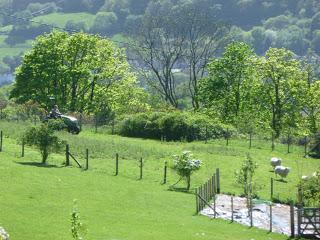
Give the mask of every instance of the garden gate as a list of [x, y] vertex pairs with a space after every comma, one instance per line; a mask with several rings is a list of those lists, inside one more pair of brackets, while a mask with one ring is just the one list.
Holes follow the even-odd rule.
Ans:
[[298, 235], [299, 237], [310, 238], [320, 238], [320, 208], [300, 208], [296, 211], [298, 211]]

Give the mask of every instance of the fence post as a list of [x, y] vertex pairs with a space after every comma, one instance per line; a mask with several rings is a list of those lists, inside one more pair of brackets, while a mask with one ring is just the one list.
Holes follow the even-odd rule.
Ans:
[[86, 165], [85, 170], [88, 170], [89, 166], [89, 149], [86, 149]]
[[301, 236], [301, 206], [298, 206], [298, 212], [297, 216], [298, 220], [297, 218], [298, 222], [297, 220], [298, 224], [298, 230], [297, 228], [298, 231], [298, 235], [297, 233], [299, 239]]
[[138, 179], [142, 180], [143, 176], [143, 160], [141, 156], [140, 161], [140, 178]]
[[216, 218], [216, 193], [213, 198], [214, 202], [214, 218]]
[[272, 232], [272, 227], [273, 229], [272, 222], [272, 213], [273, 215], [272, 210], [272, 201], [269, 207], [270, 207], [270, 227], [269, 231]]
[[228, 147], [229, 143], [229, 129], [227, 129], [226, 138], [226, 144]]
[[205, 131], [205, 144], [207, 144], [208, 134], [208, 129], [206, 124]]
[[196, 201], [196, 214], [198, 214], [199, 210], [198, 199], [199, 201], [198, 196], [198, 190], [196, 187], [195, 191]]
[[273, 152], [275, 148], [274, 139], [274, 133], [272, 131], [272, 150]]
[[251, 149], [252, 145], [252, 133], [250, 130], [249, 139], [249, 149]]
[[253, 227], [253, 211], [252, 200], [252, 196], [250, 196], [250, 227]]
[[24, 150], [25, 146], [24, 139], [22, 142], [22, 146], [21, 157], [24, 157], [24, 152], [25, 148]]
[[288, 132], [287, 141], [287, 153], [290, 153], [290, 135]]
[[214, 197], [217, 192], [216, 179], [216, 174], [213, 174], [213, 178], [212, 176], [213, 180], [213, 184], [214, 192]]
[[290, 218], [291, 234], [291, 238], [294, 238], [295, 236], [295, 229], [294, 214], [294, 208], [293, 201], [291, 201], [290, 204]]
[[66, 144], [66, 166], [69, 166], [70, 165], [69, 150], [69, 144]]
[[3, 132], [1, 129], [0, 134], [0, 152], [2, 152], [3, 148]]
[[119, 166], [119, 155], [120, 154], [116, 153], [116, 171], [115, 176], [119, 175], [118, 174]]
[[[167, 161], [165, 161], [164, 171], [164, 175], [163, 184], [166, 184], [167, 180]], [[196, 193], [197, 195], [197, 192]]]
[[216, 181], [217, 189], [217, 193], [220, 194], [220, 171], [218, 167], [216, 170]]
[[274, 185], [274, 180], [271, 176], [270, 189], [270, 199], [272, 200], [273, 199]]
[[307, 152], [307, 147], [308, 143], [307, 140], [307, 136], [305, 136], [304, 141], [304, 151], [305, 153], [304, 157], [306, 157], [308, 153]]
[[233, 196], [231, 196], [231, 222], [235, 221], [234, 220], [234, 211], [233, 200]]

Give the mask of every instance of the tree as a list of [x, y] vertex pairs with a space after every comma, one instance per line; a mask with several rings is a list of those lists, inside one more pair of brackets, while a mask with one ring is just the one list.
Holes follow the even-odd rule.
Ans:
[[275, 133], [275, 138], [279, 137], [282, 130], [286, 127], [294, 128], [299, 125], [299, 118], [301, 118], [302, 100], [306, 92], [305, 83], [302, 70], [299, 61], [293, 58], [293, 54], [290, 50], [271, 48], [267, 52], [265, 58], [261, 61], [260, 70], [262, 82], [260, 94], [262, 100], [261, 103], [267, 111], [271, 113], [268, 117], [270, 122], [271, 127]]
[[49, 124], [43, 124], [39, 127], [33, 127], [26, 131], [23, 137], [23, 142], [28, 145], [34, 146], [38, 148], [41, 154], [42, 158], [42, 164], [46, 164], [47, 159], [50, 153], [59, 151], [64, 145], [64, 143], [58, 139], [58, 137], [54, 135], [54, 131], [47, 125]]
[[95, 103], [99, 103], [109, 104], [114, 97], [107, 93], [115, 87], [119, 90], [119, 96], [126, 90], [118, 88], [119, 85], [126, 84], [132, 89], [138, 89], [135, 75], [130, 72], [128, 64], [122, 50], [116, 47], [109, 40], [83, 33], [70, 34], [63, 32], [54, 31], [37, 38], [34, 48], [24, 56], [22, 64], [16, 71], [16, 80], [10, 95], [16, 102], [21, 103], [32, 100], [45, 107], [50, 105], [50, 96], [54, 97], [57, 104], [64, 110], [93, 113], [95, 110]]
[[253, 178], [256, 168], [257, 170], [258, 165], [254, 162], [249, 154], [248, 153], [246, 159], [242, 164], [240, 170], [235, 173], [236, 177], [236, 182], [242, 186], [243, 188], [244, 194], [247, 199], [247, 205], [249, 208], [249, 200], [253, 195], [253, 191], [254, 183]]
[[177, 18], [172, 10], [175, 6], [172, 0], [166, 0], [164, 1], [155, 1], [150, 3], [143, 18], [140, 28], [129, 31], [129, 35], [134, 39], [133, 50], [137, 58], [139, 65], [143, 65], [142, 72], [148, 83], [160, 93], [165, 102], [176, 108], [179, 106], [176, 90], [176, 81], [173, 69], [178, 67], [178, 64], [183, 54], [185, 35], [180, 33], [185, 29], [182, 23], [181, 19]]
[[245, 107], [249, 107], [248, 104], [252, 98], [252, 92], [255, 85], [253, 82], [255, 75], [255, 56], [252, 49], [247, 44], [240, 42], [236, 42], [228, 45], [225, 50], [222, 57], [214, 60], [208, 64], [208, 69], [209, 73], [207, 78], [203, 79], [200, 85], [202, 102], [206, 108], [211, 109], [217, 114], [219, 115], [221, 120], [228, 123], [236, 123], [239, 119], [238, 117]]
[[91, 28], [90, 27], [90, 32], [95, 33], [106, 35], [110, 35], [114, 33], [114, 27], [116, 24], [118, 20], [117, 16], [115, 13], [111, 12], [99, 12], [96, 16], [94, 20], [94, 22]]
[[226, 36], [229, 31], [230, 27], [226, 24], [217, 20], [216, 13], [219, 9], [216, 5], [212, 5], [210, 1], [206, 0], [186, 1], [184, 2], [176, 8], [177, 13], [175, 15], [183, 21], [184, 29], [181, 34], [185, 34], [184, 38], [185, 40], [185, 50], [183, 56], [184, 61], [188, 67], [189, 77], [189, 82], [188, 87], [192, 102], [193, 107], [195, 110], [199, 109], [199, 87], [198, 85], [199, 79], [203, 78], [206, 72], [205, 69], [208, 63], [226, 42]]
[[177, 171], [178, 175], [182, 178], [185, 178], [187, 183], [187, 190], [191, 189], [190, 188], [191, 182], [191, 176], [193, 172], [199, 170], [201, 166], [201, 161], [196, 159], [193, 159], [193, 156], [190, 151], [185, 151], [181, 154], [183, 155], [177, 155], [175, 156], [173, 169]]

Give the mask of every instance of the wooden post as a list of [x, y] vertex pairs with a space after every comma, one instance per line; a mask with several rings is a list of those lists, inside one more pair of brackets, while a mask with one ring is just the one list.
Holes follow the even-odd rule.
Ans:
[[114, 134], [115, 130], [114, 132], [115, 125], [114, 118], [112, 121], [112, 135], [114, 135]]
[[249, 139], [249, 149], [251, 149], [252, 145], [252, 133], [250, 130]]
[[89, 166], [89, 149], [86, 149], [86, 165], [85, 170], [88, 170]]
[[98, 131], [98, 117], [96, 113], [95, 118], [95, 133], [99, 132]]
[[142, 180], [143, 176], [143, 160], [141, 156], [140, 161], [140, 178], [138, 179]]
[[220, 194], [220, 171], [218, 167], [216, 170], [216, 181], [217, 189], [217, 193]]
[[291, 238], [294, 238], [295, 236], [295, 229], [294, 214], [294, 205], [292, 201], [290, 203], [290, 218], [291, 234]]
[[229, 129], [227, 129], [226, 138], [226, 144], [228, 147], [229, 143]]
[[3, 132], [1, 129], [0, 134], [0, 152], [4, 151], [3, 150]]
[[234, 220], [234, 207], [233, 204], [234, 206], [233, 200], [233, 196], [231, 196], [231, 222], [235, 221]]
[[120, 154], [116, 153], [116, 171], [115, 176], [119, 175], [118, 174], [119, 166], [119, 155]]
[[69, 144], [66, 144], [66, 166], [69, 166], [70, 165], [69, 150]]
[[216, 218], [216, 196], [215, 194], [213, 198], [214, 204], [214, 218]]
[[272, 201], [270, 205], [269, 204], [270, 211], [269, 209], [270, 213], [269, 211], [270, 215], [270, 223], [269, 221], [270, 226], [269, 231], [272, 232], [273, 225], [272, 218], [273, 220], [272, 213], [273, 215], [272, 210]]
[[21, 157], [24, 157], [24, 152], [25, 144], [23, 139], [22, 144], [22, 146]]
[[272, 200], [273, 199], [274, 185], [274, 179], [273, 178], [269, 179], [271, 180], [270, 183], [270, 199]]
[[308, 153], [307, 152], [307, 147], [308, 143], [307, 140], [308, 142], [307, 136], [305, 136], [304, 141], [304, 150], [305, 154], [304, 157], [306, 157]]
[[198, 196], [198, 189], [195, 189], [196, 203], [196, 213], [197, 215], [199, 211], [199, 207], [198, 202], [199, 201]]
[[208, 129], [206, 124], [205, 131], [205, 144], [207, 144], [208, 133]]
[[301, 206], [298, 206], [298, 212], [297, 217], [298, 219], [297, 220], [298, 224], [297, 229], [298, 227], [297, 232], [298, 238], [302, 237], [301, 236]]
[[213, 183], [214, 193], [214, 197], [217, 192], [217, 188], [216, 184], [217, 186], [216, 181], [216, 174], [213, 174]]
[[287, 153], [290, 153], [290, 135], [288, 132], [287, 141]]
[[[201, 185], [199, 189], [199, 196], [203, 197], [202, 196], [202, 194], [203, 190], [202, 192], [203, 186]], [[200, 206], [199, 213], [203, 208], [203, 202], [201, 198], [200, 200]]]
[[274, 139], [274, 133], [272, 131], [272, 150], [273, 152], [275, 148]]
[[250, 196], [250, 227], [253, 227], [253, 211], [252, 200], [252, 196]]
[[[164, 171], [164, 175], [163, 184], [166, 184], [167, 182], [167, 161], [165, 162]], [[197, 192], [196, 193], [197, 195]]]

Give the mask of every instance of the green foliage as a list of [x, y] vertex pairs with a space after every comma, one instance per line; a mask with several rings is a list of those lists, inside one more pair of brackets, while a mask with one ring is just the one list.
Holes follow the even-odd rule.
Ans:
[[244, 195], [245, 195], [247, 199], [253, 196], [254, 184], [255, 186], [253, 179], [255, 172], [258, 166], [252, 159], [252, 158], [248, 153], [246, 159], [242, 164], [240, 170], [235, 172], [236, 180], [237, 183], [243, 187]]
[[114, 27], [117, 23], [118, 19], [116, 14], [112, 12], [99, 12], [96, 16], [93, 24], [90, 30], [93, 33], [99, 33], [105, 35], [109, 35], [113, 33], [114, 33], [115, 28]]
[[181, 178], [185, 178], [187, 183], [187, 190], [191, 189], [190, 188], [191, 181], [191, 177], [192, 173], [200, 169], [202, 163], [200, 160], [196, 159], [193, 158], [193, 154], [189, 151], [185, 151], [180, 155], [175, 155], [174, 158], [174, 163], [173, 168]]
[[64, 142], [60, 141], [58, 137], [54, 135], [54, 131], [47, 125], [49, 124], [41, 124], [41, 126], [39, 127], [32, 127], [25, 132], [22, 139], [23, 142], [28, 145], [37, 147], [39, 150], [41, 154], [42, 158], [42, 163], [45, 164], [50, 153], [54, 152], [58, 152], [64, 146]]
[[319, 208], [320, 206], [320, 170], [318, 170], [311, 176], [306, 180], [301, 180], [299, 186], [302, 190], [303, 198], [303, 202], [306, 207], [314, 207]]
[[80, 220], [80, 217], [76, 200], [74, 200], [73, 209], [71, 216], [71, 230], [72, 236], [74, 240], [84, 240], [86, 235], [87, 230]]
[[200, 114], [196, 114], [177, 112], [155, 112], [150, 114], [144, 113], [129, 116], [124, 118], [118, 125], [118, 131], [121, 136], [138, 137], [154, 139], [159, 139], [163, 137], [168, 141], [186, 140], [189, 141], [220, 138], [225, 136], [225, 135], [229, 128], [230, 133], [234, 132], [232, 127], [211, 120], [205, 116]]
[[[256, 58], [251, 48], [247, 44], [240, 42], [228, 44], [222, 57], [214, 60], [208, 65], [209, 75], [200, 84], [200, 97], [206, 108], [208, 108], [217, 115], [224, 122], [235, 124], [241, 119], [239, 115], [250, 115], [251, 120], [259, 115], [254, 107], [255, 95], [257, 91], [256, 70]], [[255, 115], [249, 114], [255, 112]], [[248, 118], [244, 121], [247, 122]]]
[[47, 107], [49, 106], [49, 96], [55, 97], [56, 102], [62, 109], [67, 110], [94, 113], [106, 105], [110, 107], [113, 111], [118, 111], [123, 106], [131, 107], [131, 111], [139, 111], [141, 106], [140, 102], [141, 98], [137, 97], [135, 93], [139, 96], [146, 94], [137, 86], [135, 75], [131, 73], [123, 51], [114, 46], [109, 40], [103, 38], [82, 33], [69, 34], [64, 32], [53, 31], [51, 33], [38, 37], [32, 50], [24, 56], [22, 64], [16, 71], [16, 80], [10, 98], [14, 98], [16, 102], [21, 103], [32, 100]]

